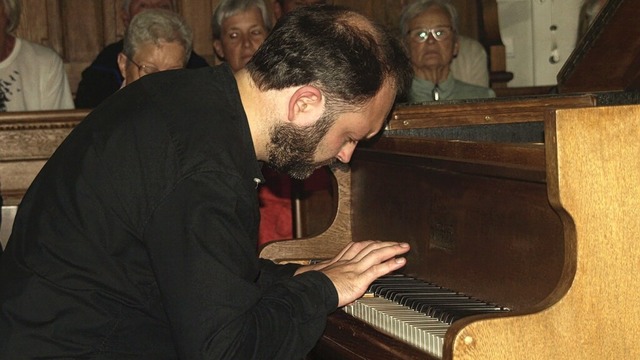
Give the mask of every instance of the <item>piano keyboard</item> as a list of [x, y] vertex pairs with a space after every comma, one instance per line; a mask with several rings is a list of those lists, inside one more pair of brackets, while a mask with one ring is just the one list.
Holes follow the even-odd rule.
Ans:
[[468, 316], [486, 313], [505, 312], [509, 309], [475, 299], [469, 296], [414, 278], [398, 275], [390, 275], [376, 280], [362, 298], [343, 308], [345, 312], [386, 333], [436, 357], [442, 358], [442, 353], [445, 334], [450, 324], [459, 319]]

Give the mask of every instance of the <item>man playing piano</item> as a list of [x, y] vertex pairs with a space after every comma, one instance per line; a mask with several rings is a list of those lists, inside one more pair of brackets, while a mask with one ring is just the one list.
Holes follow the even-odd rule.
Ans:
[[0, 263], [0, 358], [199, 359], [301, 358], [311, 349], [323, 331], [327, 314], [361, 296], [374, 279], [404, 266], [408, 245], [392, 242], [363, 242], [351, 244], [332, 260], [312, 266], [278, 265], [257, 257], [255, 247], [260, 219], [255, 189], [261, 178], [259, 160], [300, 179], [309, 175], [317, 167], [334, 161], [348, 162], [359, 140], [370, 138], [380, 130], [398, 92], [406, 88], [411, 78], [408, 60], [397, 41], [361, 15], [348, 10], [327, 6], [296, 10], [273, 30], [246, 68], [234, 74], [227, 65], [204, 69], [167, 71], [145, 76], [113, 95], [79, 124], [45, 165], [21, 203], [9, 243]]

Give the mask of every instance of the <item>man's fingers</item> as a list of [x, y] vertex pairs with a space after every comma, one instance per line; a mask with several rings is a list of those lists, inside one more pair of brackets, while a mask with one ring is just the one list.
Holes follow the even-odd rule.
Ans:
[[341, 252], [338, 257], [339, 260], [350, 260], [358, 255], [365, 249], [369, 246], [377, 242], [369, 240], [367, 241], [350, 242]]
[[369, 245], [361, 251], [358, 255], [353, 258], [354, 261], [361, 262], [363, 266], [368, 267], [386, 261], [386, 260], [408, 252], [410, 248], [409, 244], [405, 243], [389, 242], [378, 242]]
[[402, 257], [396, 257], [370, 267], [368, 271], [372, 273], [367, 276], [371, 278], [371, 282], [376, 279], [380, 277], [388, 274], [405, 266], [406, 262], [406, 258]]
[[406, 243], [371, 241], [350, 243], [332, 262], [319, 270], [325, 273], [333, 283], [337, 290], [340, 306], [347, 304], [362, 296], [371, 283], [379, 277], [399, 269], [406, 264], [406, 258], [397, 256], [404, 254], [410, 250], [410, 246]]

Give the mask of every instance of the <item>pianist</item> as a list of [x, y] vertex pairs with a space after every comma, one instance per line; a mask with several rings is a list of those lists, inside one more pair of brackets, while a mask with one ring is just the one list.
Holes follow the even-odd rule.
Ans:
[[309, 266], [279, 265], [257, 257], [256, 250], [259, 216], [256, 187], [262, 178], [258, 161], [263, 161], [300, 179], [333, 159], [348, 163], [358, 141], [375, 135], [380, 130], [398, 92], [410, 83], [411, 72], [401, 47], [393, 38], [357, 12], [328, 6], [297, 9], [279, 23], [246, 68], [234, 74], [226, 64], [211, 68], [158, 72], [135, 81], [104, 102], [74, 129], [37, 176], [21, 203], [9, 243], [0, 261], [0, 359], [66, 358], [101, 359], [301, 359], [313, 346], [324, 330], [327, 314], [361, 296], [374, 279], [403, 266], [408, 245], [392, 242], [366, 242], [351, 244], [331, 261]]

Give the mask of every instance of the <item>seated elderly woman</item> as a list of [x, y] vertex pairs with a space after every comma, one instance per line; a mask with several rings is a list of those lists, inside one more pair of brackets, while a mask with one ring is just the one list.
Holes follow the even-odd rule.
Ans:
[[414, 72], [414, 77], [409, 94], [409, 102], [425, 102], [429, 101], [495, 97], [494, 91], [490, 88], [469, 84], [454, 78], [451, 72], [451, 62], [458, 53], [460, 45], [458, 38], [458, 17], [456, 8], [447, 0], [417, 0], [406, 7], [401, 16], [400, 24], [404, 42], [408, 49]]
[[133, 19], [127, 29], [124, 40], [123, 50], [118, 56], [118, 65], [124, 80], [122, 85], [123, 87], [145, 75], [166, 70], [184, 68], [192, 51], [192, 31], [183, 19], [174, 12], [162, 9], [150, 9], [137, 14]]
[[63, 61], [57, 53], [50, 48], [16, 37], [12, 33], [18, 26], [22, 6], [20, 0], [0, 0], [0, 112], [72, 109], [74, 105]]
[[271, 18], [263, 0], [221, 0], [212, 17], [213, 47], [215, 52], [220, 59], [227, 62], [235, 73], [243, 68], [266, 38], [271, 28]]

